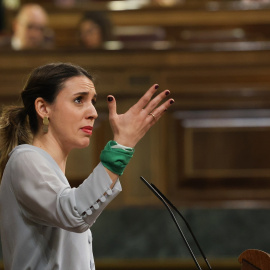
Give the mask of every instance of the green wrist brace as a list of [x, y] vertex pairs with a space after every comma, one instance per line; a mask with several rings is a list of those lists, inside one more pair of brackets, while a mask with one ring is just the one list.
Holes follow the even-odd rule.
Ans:
[[134, 152], [134, 148], [126, 148], [126, 150], [119, 148], [112, 148], [112, 146], [114, 146], [118, 145], [117, 142], [113, 141], [109, 141], [106, 145], [103, 151], [101, 152], [100, 157], [101, 162], [103, 165], [105, 167], [112, 172], [118, 174], [118, 175], [122, 175], [124, 170], [126, 166], [129, 162], [132, 157]]

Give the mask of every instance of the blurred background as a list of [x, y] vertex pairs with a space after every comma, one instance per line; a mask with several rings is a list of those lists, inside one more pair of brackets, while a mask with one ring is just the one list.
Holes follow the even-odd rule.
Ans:
[[[97, 269], [101, 270], [124, 269], [197, 269], [188, 250], [166, 208], [142, 182], [140, 176], [153, 183], [169, 198], [187, 220], [213, 269], [241, 269], [237, 258], [245, 249], [258, 249], [270, 252], [270, 16], [270, 0], [125, 0], [119, 1], [87, 0], [42, 0], [33, 2], [21, 0], [1, 0], [0, 5], [0, 104], [19, 104], [19, 95], [30, 71], [37, 66], [51, 62], [70, 62], [83, 66], [93, 74], [98, 95], [97, 109], [99, 113], [90, 146], [86, 149], [72, 152], [68, 164], [67, 176], [72, 186], [77, 187], [99, 162], [99, 154], [112, 135], [109, 124], [106, 96], [111, 93], [117, 98], [118, 113], [123, 112], [138, 100], [141, 95], [154, 83], [158, 83], [161, 89], [169, 89], [176, 102], [136, 147], [135, 155], [121, 179], [123, 191], [104, 212], [92, 227], [94, 251]], [[183, 221], [176, 215], [182, 229], [202, 267], [207, 268]]]

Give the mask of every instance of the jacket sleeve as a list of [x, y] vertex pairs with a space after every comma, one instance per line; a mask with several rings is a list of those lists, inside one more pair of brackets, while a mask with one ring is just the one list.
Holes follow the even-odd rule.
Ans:
[[21, 207], [22, 213], [24, 216], [32, 221], [43, 225], [63, 228], [63, 229], [75, 232], [84, 232], [94, 223], [96, 219], [105, 207], [118, 195], [121, 190], [121, 185], [118, 179], [112, 190], [110, 187], [112, 182], [101, 162], [83, 183], [77, 188], [71, 188], [68, 184], [61, 180], [54, 170], [49, 165], [47, 160], [42, 157], [39, 153], [29, 151], [16, 155], [12, 161], [11, 172], [11, 182], [13, 191]]

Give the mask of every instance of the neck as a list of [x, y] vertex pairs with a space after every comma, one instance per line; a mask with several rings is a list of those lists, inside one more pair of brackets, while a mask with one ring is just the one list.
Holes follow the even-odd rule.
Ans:
[[39, 134], [33, 138], [33, 145], [42, 149], [49, 153], [56, 162], [60, 168], [63, 172], [65, 175], [66, 163], [69, 151], [65, 151], [63, 147], [53, 138], [51, 138], [49, 134]]

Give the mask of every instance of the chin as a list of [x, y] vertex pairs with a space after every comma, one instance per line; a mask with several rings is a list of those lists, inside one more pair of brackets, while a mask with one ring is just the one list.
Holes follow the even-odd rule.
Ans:
[[88, 140], [85, 139], [81, 144], [76, 147], [79, 148], [82, 149], [80, 148], [85, 148], [89, 146], [90, 142], [90, 138], [86, 139]]

